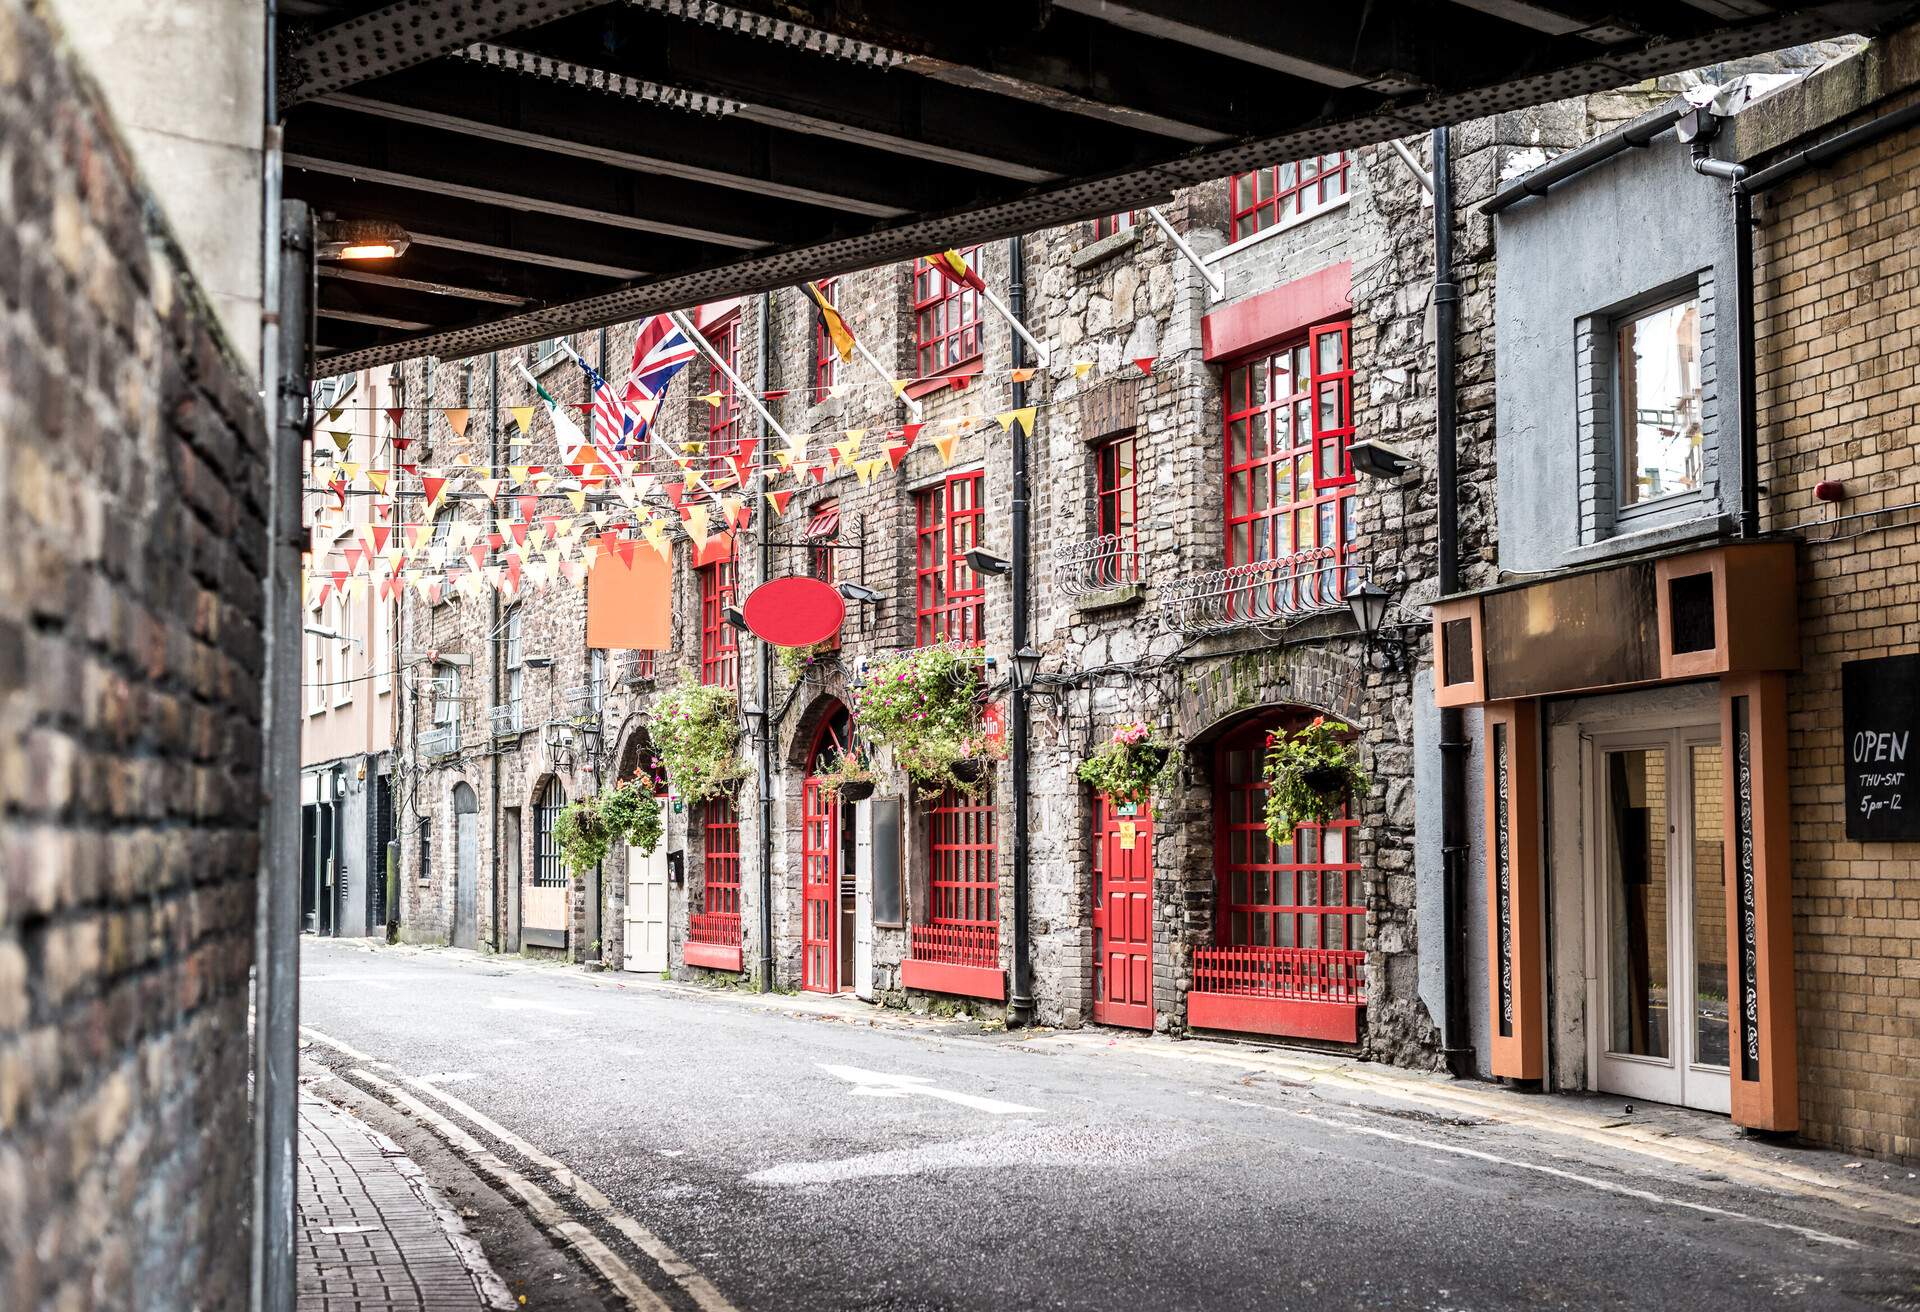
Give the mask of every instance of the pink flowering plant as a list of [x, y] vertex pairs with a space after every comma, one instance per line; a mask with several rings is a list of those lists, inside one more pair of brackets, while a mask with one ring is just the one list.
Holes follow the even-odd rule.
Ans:
[[1302, 824], [1322, 824], [1337, 816], [1352, 798], [1365, 794], [1372, 781], [1362, 766], [1358, 746], [1349, 725], [1317, 716], [1310, 723], [1290, 733], [1283, 730], [1269, 735], [1262, 773], [1267, 784], [1264, 825], [1271, 841], [1277, 845], [1292, 842], [1295, 828]]
[[653, 702], [648, 723], [649, 735], [671, 788], [688, 804], [726, 795], [748, 773], [736, 755], [740, 736], [737, 695], [725, 687], [686, 682]]
[[1154, 786], [1171, 778], [1177, 762], [1177, 754], [1166, 740], [1153, 732], [1146, 723], [1130, 722], [1117, 726], [1106, 741], [1078, 766], [1078, 778], [1118, 806], [1135, 806], [1147, 800]]
[[983, 723], [984, 692], [982, 656], [977, 648], [943, 644], [915, 650], [873, 665], [853, 688], [852, 716], [866, 741], [891, 749], [895, 761], [925, 794], [948, 788], [977, 793], [984, 783], [974, 776], [973, 763], [1002, 756], [1005, 748], [985, 734]]

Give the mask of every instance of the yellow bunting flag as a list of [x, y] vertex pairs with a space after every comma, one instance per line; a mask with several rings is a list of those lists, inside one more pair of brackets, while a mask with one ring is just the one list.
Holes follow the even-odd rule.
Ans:
[[709, 510], [705, 504], [697, 504], [683, 507], [680, 513], [689, 536], [697, 548], [704, 548], [709, 538]]
[[902, 397], [912, 380], [906, 379], [893, 379], [891, 382], [891, 387], [896, 398]]
[[531, 465], [511, 465], [508, 470], [512, 482], [517, 485], [525, 485], [529, 480], [531, 472]]
[[349, 448], [354, 435], [349, 430], [335, 430], [330, 433], [331, 438], [338, 450], [344, 454]]
[[510, 412], [515, 423], [524, 436], [530, 436], [531, 428], [531, 421], [535, 410], [535, 406], [522, 406], [518, 407], [510, 407]]
[[584, 511], [587, 495], [584, 491], [572, 490], [564, 494], [576, 513], [580, 513]]
[[944, 464], [950, 466], [952, 462], [959, 437], [958, 433], [949, 433], [932, 438], [933, 444], [941, 456]]
[[672, 548], [668, 533], [659, 519], [649, 518], [643, 527], [642, 532], [646, 541], [662, 558], [670, 561]]
[[1093, 361], [1075, 361], [1072, 366], [1076, 379], [1085, 379], [1094, 367]]
[[1000, 413], [995, 416], [1003, 431], [1010, 431], [1014, 424], [1018, 422], [1025, 436], [1031, 436], [1037, 407], [1029, 406]]
[[[698, 399], [703, 401], [716, 410], [720, 408], [724, 399], [724, 392], [715, 391], [699, 395]], [[697, 444], [688, 443], [689, 449]]]
[[795, 494], [793, 490], [771, 491], [765, 493], [766, 500], [772, 509], [775, 516], [784, 516]]
[[364, 467], [358, 463], [342, 461], [338, 466], [339, 476], [345, 480], [349, 485], [356, 481]]
[[385, 493], [390, 476], [390, 470], [368, 470], [365, 475], [369, 484], [377, 493]]
[[882, 456], [861, 461], [854, 467], [861, 486], [866, 486], [879, 471], [886, 466], [886, 459]]

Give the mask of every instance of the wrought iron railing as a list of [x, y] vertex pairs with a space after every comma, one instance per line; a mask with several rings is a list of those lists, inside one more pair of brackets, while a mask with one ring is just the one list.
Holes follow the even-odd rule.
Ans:
[[515, 702], [507, 704], [494, 706], [491, 710], [492, 731], [495, 737], [509, 736], [525, 731], [523, 703]]
[[909, 927], [911, 959], [946, 964], [990, 968], [1000, 966], [998, 924], [961, 924], [914, 924]]
[[628, 653], [622, 660], [618, 668], [620, 680], [627, 683], [638, 683], [655, 679], [655, 653], [651, 650], [636, 650]]
[[568, 715], [570, 719], [581, 720], [597, 718], [600, 712], [599, 689], [593, 684], [571, 686], [566, 690], [565, 699]]
[[420, 757], [429, 758], [453, 754], [459, 750], [459, 727], [456, 721], [421, 730], [416, 738], [417, 752]]
[[1167, 628], [1190, 636], [1277, 624], [1345, 607], [1345, 572], [1353, 567], [1330, 548], [1317, 548], [1288, 556], [1228, 567], [1158, 585], [1163, 623]]
[[1057, 544], [1053, 554], [1057, 585], [1064, 596], [1077, 598], [1111, 591], [1140, 581], [1140, 563], [1137, 539], [1130, 535], [1124, 536], [1108, 534], [1085, 541]]
[[694, 912], [689, 915], [687, 942], [730, 947], [738, 946], [742, 943], [741, 918], [738, 913], [718, 912]]
[[1255, 946], [1233, 946], [1197, 949], [1194, 954], [1194, 992], [1297, 1000], [1360, 1003], [1365, 1001], [1365, 952], [1350, 950], [1288, 948]]

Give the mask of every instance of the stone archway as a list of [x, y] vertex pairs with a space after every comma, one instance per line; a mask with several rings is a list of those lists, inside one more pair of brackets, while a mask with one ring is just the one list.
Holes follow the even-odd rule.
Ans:
[[1210, 744], [1250, 713], [1264, 708], [1301, 707], [1336, 718], [1360, 730], [1367, 721], [1363, 707], [1364, 669], [1359, 661], [1350, 659], [1324, 646], [1294, 646], [1247, 653], [1219, 662], [1184, 689], [1176, 710], [1176, 733], [1183, 744], [1192, 749]]

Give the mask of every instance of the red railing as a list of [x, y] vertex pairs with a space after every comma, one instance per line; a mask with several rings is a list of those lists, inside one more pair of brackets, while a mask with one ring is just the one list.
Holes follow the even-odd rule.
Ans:
[[910, 926], [910, 957], [915, 960], [945, 964], [999, 969], [998, 924], [916, 924]]
[[1361, 951], [1245, 946], [1198, 949], [1195, 953], [1193, 992], [1356, 1004], [1364, 1003], [1365, 953]]
[[736, 947], [742, 944], [741, 919], [739, 913], [717, 912], [696, 912], [689, 915], [687, 941], [726, 947]]

